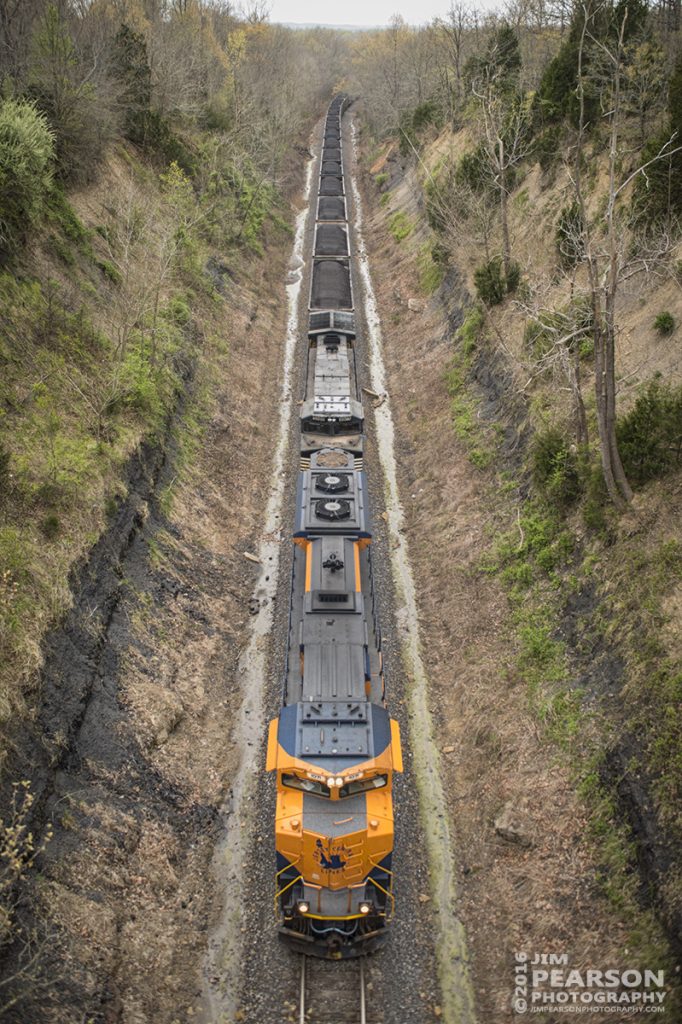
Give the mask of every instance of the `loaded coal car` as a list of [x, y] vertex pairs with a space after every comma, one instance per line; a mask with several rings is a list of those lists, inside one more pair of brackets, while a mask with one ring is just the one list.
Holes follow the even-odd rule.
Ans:
[[315, 236], [314, 253], [315, 257], [348, 257], [349, 253], [348, 246], [348, 237], [345, 225], [337, 224], [322, 224], [317, 226]]
[[342, 196], [344, 192], [342, 175], [337, 174], [323, 174], [320, 181], [320, 187], [319, 192], [320, 196]]
[[314, 259], [311, 285], [310, 310], [353, 310], [350, 268], [349, 259]]
[[346, 216], [345, 199], [341, 196], [336, 197], [320, 197], [318, 201], [318, 221], [346, 221]]

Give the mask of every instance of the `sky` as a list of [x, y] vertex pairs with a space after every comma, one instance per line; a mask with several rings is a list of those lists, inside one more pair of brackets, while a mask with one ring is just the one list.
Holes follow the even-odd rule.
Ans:
[[303, 23], [372, 26], [387, 24], [392, 15], [399, 13], [407, 23], [420, 24], [428, 22], [435, 16], [444, 14], [449, 5], [449, 0], [344, 0], [335, 4], [323, 3], [318, 0], [270, 0], [270, 22]]

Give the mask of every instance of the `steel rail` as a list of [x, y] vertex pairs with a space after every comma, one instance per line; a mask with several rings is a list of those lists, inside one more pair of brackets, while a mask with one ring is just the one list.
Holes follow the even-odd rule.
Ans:
[[[307, 1020], [306, 998], [307, 970], [306, 967], [308, 959], [304, 954], [301, 957], [301, 967], [299, 991], [299, 1024], [315, 1024], [314, 1020]], [[367, 1024], [367, 1009], [366, 992], [365, 969], [364, 959], [360, 959], [359, 966], [359, 1024]]]
[[301, 958], [301, 970], [300, 993], [300, 1001], [299, 1024], [306, 1024], [305, 1017], [306, 1010], [305, 1007], [305, 995], [306, 973], [306, 956], [302, 955]]

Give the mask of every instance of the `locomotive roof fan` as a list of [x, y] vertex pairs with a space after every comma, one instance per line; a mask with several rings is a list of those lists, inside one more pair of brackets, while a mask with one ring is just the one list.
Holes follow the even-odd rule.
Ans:
[[350, 478], [348, 474], [340, 473], [329, 473], [327, 474], [318, 474], [315, 481], [316, 489], [328, 494], [336, 494], [350, 490]]
[[318, 518], [334, 521], [350, 518], [351, 514], [351, 506], [349, 501], [342, 499], [337, 500], [320, 500], [316, 502], [315, 513]]

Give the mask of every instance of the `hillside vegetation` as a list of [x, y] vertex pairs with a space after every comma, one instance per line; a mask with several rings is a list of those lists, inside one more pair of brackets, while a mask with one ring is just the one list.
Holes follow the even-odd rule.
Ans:
[[451, 399], [452, 429], [476, 471], [490, 480], [487, 550], [478, 557], [477, 573], [502, 583], [508, 595], [507, 635], [529, 707], [553, 755], [568, 767], [588, 814], [604, 894], [633, 924], [629, 944], [644, 958], [678, 949], [681, 907], [682, 687], [680, 585], [682, 558], [679, 530], [682, 456], [681, 268], [682, 68], [679, 9], [626, 1], [565, 7], [512, 4], [504, 16], [478, 16], [461, 4], [426, 29], [411, 30], [397, 18], [388, 30], [356, 41], [352, 66], [363, 98], [365, 163], [370, 185], [401, 259], [413, 263], [413, 307], [441, 302], [448, 316], [452, 356], [441, 372]]
[[0, 719], [4, 758], [14, 717], [30, 713], [30, 693], [41, 658], [40, 638], [69, 603], [68, 571], [98, 537], [122, 492], [125, 460], [142, 441], [161, 443], [173, 409], [213, 347], [229, 345], [229, 304], [238, 299], [230, 285], [241, 264], [260, 259], [266, 235], [290, 230], [286, 195], [301, 159], [291, 159], [300, 133], [333, 83], [337, 42], [329, 33], [292, 33], [257, 20], [238, 20], [227, 5], [33, 3], [12, 4], [0, 23], [1, 66], [5, 69], [0, 122]]

